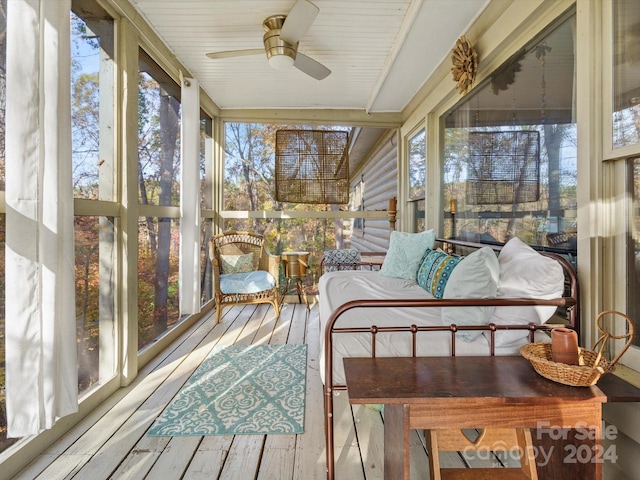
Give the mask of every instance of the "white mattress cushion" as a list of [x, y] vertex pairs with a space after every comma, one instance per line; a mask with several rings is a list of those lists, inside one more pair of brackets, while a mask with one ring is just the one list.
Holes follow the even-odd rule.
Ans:
[[[319, 282], [320, 349], [320, 371], [323, 384], [325, 380], [325, 330], [332, 313], [339, 307], [349, 301], [361, 299], [428, 299], [433, 297], [413, 280], [409, 280], [386, 277], [375, 271], [354, 270], [327, 273], [321, 276]], [[400, 326], [442, 326], [441, 307], [383, 307], [381, 308], [354, 308], [343, 313], [335, 324], [339, 327]], [[333, 364], [334, 384], [344, 384], [343, 357], [371, 356], [371, 336], [367, 333], [334, 334], [333, 343], [334, 360]], [[411, 354], [411, 334], [407, 332], [377, 333], [376, 350], [377, 356], [405, 356]], [[418, 335], [417, 352], [419, 356], [445, 356], [451, 354], [451, 334], [448, 330], [435, 332], [423, 332]], [[489, 343], [484, 336], [480, 335], [471, 342], [456, 341], [456, 355], [487, 355], [489, 351]], [[496, 355], [517, 355], [519, 346], [514, 344], [507, 347], [496, 348]], [[462, 332], [457, 332], [457, 340]]]

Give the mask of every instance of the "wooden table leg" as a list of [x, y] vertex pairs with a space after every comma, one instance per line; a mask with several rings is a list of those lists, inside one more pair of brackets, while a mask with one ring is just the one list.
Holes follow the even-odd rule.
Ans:
[[409, 406], [400, 404], [385, 404], [384, 409], [384, 478], [387, 480], [410, 480], [410, 440], [409, 417]]
[[602, 479], [602, 469], [604, 460], [602, 445], [601, 404], [597, 404], [595, 409], [599, 411], [589, 419], [585, 419], [584, 427], [575, 429], [557, 428], [552, 425], [542, 424], [543, 429], [532, 430], [532, 437], [534, 448], [536, 452], [536, 461], [539, 480], [555, 480], [559, 478], [566, 480], [576, 480], [589, 479], [598, 480]]

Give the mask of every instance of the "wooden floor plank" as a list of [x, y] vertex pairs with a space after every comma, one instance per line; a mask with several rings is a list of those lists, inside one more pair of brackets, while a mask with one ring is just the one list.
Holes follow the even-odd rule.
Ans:
[[288, 310], [292, 312], [291, 316], [289, 332], [287, 343], [297, 344], [301, 344], [305, 343], [306, 335], [306, 325], [309, 314], [304, 305], [295, 305], [295, 309], [293, 305], [288, 305]]
[[181, 436], [172, 438], [167, 447], [163, 450], [162, 454], [146, 477], [142, 477], [138, 476], [137, 478], [145, 478], [148, 480], [157, 480], [180, 479], [189, 465], [203, 438], [194, 436]]
[[251, 479], [256, 477], [259, 465], [260, 457], [256, 452], [261, 452], [265, 439], [266, 435], [235, 435], [223, 468], [220, 477], [226, 479], [243, 479], [241, 478]]
[[271, 343], [271, 339], [276, 321], [275, 313], [270, 305], [261, 304], [257, 306], [253, 314], [251, 319], [247, 324], [236, 344], [266, 344]]
[[[265, 327], [258, 332], [257, 339], [258, 340], [265, 336], [266, 330], [269, 330], [270, 337], [268, 339], [268, 343], [279, 345], [290, 343], [302, 343], [302, 341], [289, 341], [291, 327], [293, 323], [292, 318], [294, 310], [292, 305], [283, 305], [282, 310], [278, 318], [275, 317], [273, 310], [270, 311], [270, 317], [268, 322], [265, 322]], [[301, 340], [301, 338], [297, 338], [296, 340]]]
[[351, 410], [347, 393], [343, 391], [334, 396], [334, 418], [335, 468], [336, 478], [342, 478], [357, 479], [364, 478], [359, 448]]
[[191, 480], [209, 480], [218, 478], [228, 454], [230, 445], [229, 441], [226, 437], [216, 436], [205, 436], [202, 440], [186, 470], [184, 478]]
[[14, 479], [18, 478], [23, 479], [27, 478], [30, 479], [34, 478], [43, 479], [71, 479], [85, 464], [91, 460], [92, 455], [70, 454], [63, 454], [58, 456], [45, 467], [44, 472], [38, 475], [32, 473], [32, 471], [23, 471], [18, 475], [13, 477]]
[[424, 478], [425, 479], [429, 478], [429, 461], [425, 445], [420, 436], [418, 431], [414, 430], [411, 432], [410, 443], [410, 451], [411, 449], [410, 458], [410, 469], [412, 478], [420, 479]]
[[267, 435], [264, 445], [264, 451], [260, 463], [258, 475], [258, 480], [270, 480], [274, 478], [274, 472], [278, 472], [280, 480], [294, 479], [294, 469], [296, 442], [296, 435]]
[[352, 413], [356, 430], [365, 476], [367, 480], [382, 480], [384, 477], [384, 426], [382, 416], [380, 411], [368, 406], [362, 405], [352, 405]]
[[[144, 367], [131, 385], [116, 392], [37, 458], [15, 478], [22, 480], [41, 479], [148, 479], [181, 478], [189, 480], [251, 478], [265, 479], [320, 480], [326, 478], [324, 435], [324, 395], [319, 373], [319, 353], [320, 335], [317, 303], [309, 309], [303, 304], [283, 304], [279, 319], [270, 305], [251, 305], [226, 308], [220, 324], [215, 325], [212, 316], [208, 316], [195, 325], [170, 347]], [[151, 437], [146, 435], [147, 430], [215, 345], [230, 345], [235, 344], [307, 344], [307, 388], [305, 410], [305, 432], [299, 435], [248, 435], [193, 437]], [[383, 419], [379, 413], [361, 406], [352, 407], [348, 404], [348, 392], [340, 392], [334, 399], [334, 420], [336, 452], [336, 479], [383, 479]], [[414, 431], [411, 438], [412, 478], [428, 478], [428, 460], [421, 437]], [[465, 467], [460, 455], [453, 452], [441, 455], [443, 467]], [[479, 466], [487, 462], [471, 462]]]
[[[318, 309], [315, 305], [305, 317], [305, 337], [307, 345], [307, 387], [305, 411], [305, 434], [297, 436], [294, 472], [293, 479], [321, 480], [326, 478], [326, 470], [324, 440], [324, 421], [323, 410], [324, 406], [323, 389], [318, 368], [319, 356], [319, 326]], [[293, 331], [297, 326], [301, 318], [294, 318]], [[296, 308], [296, 314], [301, 309]]]
[[170, 443], [171, 437], [155, 437], [143, 436], [132, 451], [128, 454], [123, 462], [118, 467], [112, 476], [115, 478], [126, 480], [133, 480], [145, 477], [152, 468], [162, 453], [166, 451], [167, 445]]

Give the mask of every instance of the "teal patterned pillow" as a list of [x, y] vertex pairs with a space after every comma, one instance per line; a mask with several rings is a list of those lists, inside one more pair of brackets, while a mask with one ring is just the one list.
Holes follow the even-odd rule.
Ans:
[[442, 299], [444, 294], [445, 288], [453, 270], [464, 257], [458, 256], [450, 256], [443, 252], [432, 250], [427, 250], [424, 255], [421, 261], [416, 274], [416, 280], [419, 285], [433, 295], [434, 298]]
[[345, 270], [355, 270], [361, 261], [361, 255], [359, 250], [355, 249], [334, 249], [330, 250], [325, 250], [323, 255], [325, 268], [324, 271], [327, 272]]
[[253, 253], [246, 253], [248, 254], [232, 255], [220, 255], [221, 265], [223, 274], [247, 273], [254, 270], [253, 263]]
[[432, 229], [419, 233], [412, 233], [392, 231], [390, 237], [389, 248], [379, 273], [384, 276], [399, 278], [410, 280], [415, 280], [418, 267], [425, 251], [434, 247], [435, 239], [435, 233]]

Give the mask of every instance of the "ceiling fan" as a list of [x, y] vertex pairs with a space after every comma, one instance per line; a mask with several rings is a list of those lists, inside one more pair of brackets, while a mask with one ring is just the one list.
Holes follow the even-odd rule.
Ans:
[[293, 66], [308, 75], [318, 80], [326, 78], [332, 71], [315, 60], [297, 51], [299, 39], [306, 33], [319, 12], [319, 8], [308, 0], [298, 0], [294, 5], [288, 15], [273, 15], [264, 20], [263, 27], [266, 32], [263, 37], [264, 49], [251, 49], [208, 53], [207, 56], [212, 59], [218, 59], [266, 53], [270, 66], [278, 70], [287, 70]]

